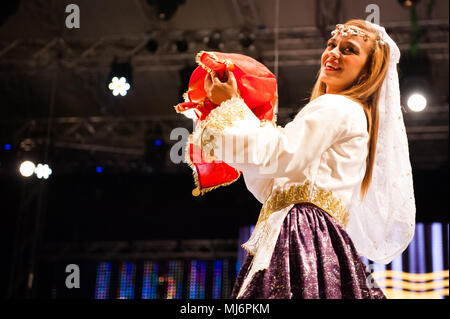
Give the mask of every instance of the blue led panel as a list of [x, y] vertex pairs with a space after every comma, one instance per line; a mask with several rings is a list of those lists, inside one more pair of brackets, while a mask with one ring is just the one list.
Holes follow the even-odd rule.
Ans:
[[136, 271], [136, 267], [134, 263], [130, 262], [123, 262], [121, 266], [120, 277], [119, 299], [134, 299], [135, 277]]
[[94, 298], [97, 299], [108, 299], [109, 297], [109, 291], [111, 275], [111, 263], [109, 262], [100, 262], [97, 267], [96, 281], [95, 288]]
[[151, 262], [145, 262], [143, 269], [143, 277], [142, 290], [141, 299], [157, 299], [157, 292], [158, 280], [159, 266], [157, 263]]
[[215, 262], [214, 260], [213, 273], [212, 294], [212, 298], [215, 299], [219, 299], [221, 298], [222, 280], [222, 260], [216, 260]]

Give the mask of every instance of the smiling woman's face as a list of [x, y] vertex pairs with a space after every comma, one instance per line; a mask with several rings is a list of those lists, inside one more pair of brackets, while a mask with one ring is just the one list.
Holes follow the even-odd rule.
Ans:
[[319, 79], [326, 84], [326, 93], [338, 93], [349, 86], [359, 77], [365, 66], [372, 44], [372, 39], [357, 35], [352, 35], [342, 36], [339, 32], [328, 41], [327, 46], [321, 57], [321, 67]]

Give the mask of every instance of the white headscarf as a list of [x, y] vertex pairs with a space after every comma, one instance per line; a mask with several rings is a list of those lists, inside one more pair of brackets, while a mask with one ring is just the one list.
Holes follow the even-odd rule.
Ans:
[[350, 209], [350, 219], [346, 230], [352, 239], [358, 252], [369, 259], [381, 263], [389, 263], [406, 249], [413, 237], [415, 226], [415, 203], [412, 174], [406, 131], [401, 109], [399, 83], [397, 67], [400, 57], [400, 51], [398, 47], [386, 32], [384, 27], [367, 22], [378, 31], [383, 42], [390, 47], [390, 56], [387, 74], [382, 85], [381, 92], [378, 104], [379, 118], [378, 136], [371, 183], [364, 199], [361, 203], [359, 196], [353, 200]]

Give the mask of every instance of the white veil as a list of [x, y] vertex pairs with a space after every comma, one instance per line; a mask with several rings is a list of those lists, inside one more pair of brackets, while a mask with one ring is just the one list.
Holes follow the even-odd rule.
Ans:
[[355, 191], [355, 197], [350, 208], [350, 219], [346, 230], [352, 239], [358, 252], [362, 255], [371, 260], [382, 263], [388, 263], [405, 250], [412, 239], [415, 227], [415, 201], [412, 176], [407, 137], [401, 109], [399, 83], [397, 67], [400, 57], [400, 50], [383, 28], [375, 24], [370, 24], [378, 31], [383, 42], [390, 47], [390, 57], [387, 74], [382, 86], [378, 107], [379, 111], [379, 129], [372, 179], [364, 200], [360, 202], [359, 191]]

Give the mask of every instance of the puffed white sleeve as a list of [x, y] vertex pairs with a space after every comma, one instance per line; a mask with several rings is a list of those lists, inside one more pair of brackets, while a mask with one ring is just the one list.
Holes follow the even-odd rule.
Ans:
[[273, 186], [273, 178], [252, 174], [251, 172], [247, 172], [243, 171], [243, 176], [247, 189], [251, 192], [258, 201], [263, 204], [270, 194]]
[[[201, 146], [205, 153], [230, 165], [249, 177], [256, 176], [267, 179], [278, 177], [288, 177], [303, 171], [313, 160], [317, 158], [334, 143], [340, 139], [351, 135], [351, 127], [356, 115], [360, 115], [355, 109], [355, 103], [344, 97], [335, 95], [323, 95], [314, 100], [288, 124], [284, 127], [275, 127], [271, 122], [261, 122], [240, 98], [234, 98], [224, 102], [218, 107], [211, 111], [202, 127], [194, 132], [194, 143]], [[363, 112], [361, 107], [359, 112]]]

